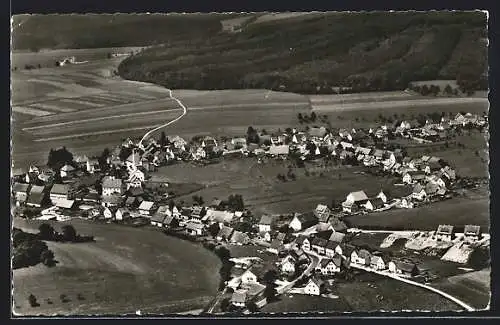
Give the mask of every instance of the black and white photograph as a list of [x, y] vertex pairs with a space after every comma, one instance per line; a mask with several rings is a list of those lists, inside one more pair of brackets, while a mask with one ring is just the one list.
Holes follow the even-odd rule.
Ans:
[[416, 312], [473, 312], [490, 310], [490, 212], [488, 64], [488, 11], [358, 11], [68, 14], [20, 14], [11, 16], [10, 97], [10, 123], [11, 317], [39, 317], [107, 316], [262, 317], [278, 315]]

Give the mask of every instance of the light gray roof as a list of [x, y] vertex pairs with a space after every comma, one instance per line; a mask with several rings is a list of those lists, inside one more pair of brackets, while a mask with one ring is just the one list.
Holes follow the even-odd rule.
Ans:
[[117, 178], [113, 178], [109, 176], [107, 176], [103, 178], [102, 185], [103, 188], [120, 188], [122, 185], [122, 179]]

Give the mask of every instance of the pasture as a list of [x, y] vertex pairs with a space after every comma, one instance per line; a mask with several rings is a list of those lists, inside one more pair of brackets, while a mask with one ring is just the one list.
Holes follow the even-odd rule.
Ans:
[[[176, 183], [193, 182], [204, 184], [205, 188], [193, 194], [202, 196], [205, 202], [209, 202], [215, 198], [224, 199], [233, 193], [242, 195], [246, 206], [258, 215], [266, 213], [286, 214], [292, 211], [303, 212], [310, 211], [320, 204], [329, 204], [334, 200], [338, 202], [345, 200], [346, 195], [351, 191], [364, 190], [368, 193], [375, 194], [382, 189], [391, 190], [395, 181], [393, 178], [383, 178], [355, 173], [358, 169], [341, 166], [333, 172], [316, 173], [306, 176], [303, 169], [292, 169], [297, 179], [284, 182], [277, 180], [277, 174], [287, 174], [289, 162], [271, 160], [267, 163], [258, 164], [256, 159], [246, 158], [244, 159], [226, 159], [219, 163], [201, 167], [188, 164], [178, 164], [162, 167], [157, 173]], [[191, 203], [191, 196], [177, 198]]]
[[[95, 236], [96, 242], [78, 244], [48, 243], [50, 249], [54, 251], [55, 259], [59, 262], [54, 268], [48, 268], [42, 265], [17, 270], [13, 273], [15, 313], [25, 315], [41, 314], [46, 315], [57, 314], [61, 315], [72, 314], [86, 315], [95, 314], [134, 314], [138, 309], [143, 313], [170, 313], [201, 308], [208, 302], [217, 291], [219, 262], [218, 258], [199, 245], [164, 235], [159, 230], [135, 228], [110, 224], [98, 224], [80, 220], [74, 220], [70, 223], [75, 227], [78, 233]], [[14, 227], [35, 231], [41, 222], [14, 219]], [[27, 298], [30, 294], [34, 294], [41, 306], [33, 308], [29, 306]], [[67, 296], [69, 302], [63, 302], [59, 299], [62, 294]], [[53, 223], [58, 231], [64, 223]], [[52, 304], [47, 303], [47, 299], [51, 300]]]

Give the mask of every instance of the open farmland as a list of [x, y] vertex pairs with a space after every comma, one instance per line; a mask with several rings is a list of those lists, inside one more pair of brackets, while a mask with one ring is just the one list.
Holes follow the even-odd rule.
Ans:
[[[315, 208], [318, 203], [329, 203], [334, 199], [341, 202], [349, 192], [361, 189], [374, 194], [382, 189], [391, 190], [395, 180], [388, 178], [381, 178], [369, 175], [355, 174], [356, 168], [341, 167], [333, 172], [327, 172], [306, 176], [302, 169], [293, 170], [297, 177], [295, 181], [280, 182], [276, 177], [279, 173], [287, 174], [287, 162], [270, 161], [264, 164], [258, 164], [255, 159], [227, 159], [219, 163], [201, 167], [187, 164], [179, 164], [163, 167], [156, 173], [163, 175], [171, 182], [196, 182], [205, 184], [205, 188], [193, 194], [202, 196], [208, 203], [215, 197], [223, 199], [234, 193], [243, 195], [245, 206], [258, 214], [265, 213], [290, 213], [290, 211], [305, 212]], [[190, 201], [192, 196], [178, 198], [181, 200]]]
[[491, 269], [490, 268], [482, 270], [471, 272], [450, 277], [433, 284], [432, 286], [444, 291], [466, 302], [472, 306], [479, 309], [485, 309], [488, 305], [490, 301], [491, 291], [491, 276], [490, 278]]
[[[16, 270], [13, 274], [15, 311], [24, 315], [43, 314], [132, 314], [139, 310], [143, 313], [160, 313], [179, 312], [203, 307], [217, 291], [219, 260], [202, 247], [179, 239], [167, 236], [156, 230], [135, 228], [117, 225], [99, 224], [76, 220], [70, 221], [79, 233], [95, 236], [97, 242], [76, 244], [49, 243], [49, 248], [54, 251], [55, 259], [59, 262], [54, 268], [47, 268], [42, 265]], [[28, 222], [16, 219], [13, 226], [28, 230], [35, 231], [42, 222], [36, 221]], [[41, 306], [36, 308], [30, 308], [27, 298], [31, 293], [36, 296]], [[59, 299], [61, 294], [65, 294], [70, 301], [64, 304]], [[58, 231], [63, 223], [52, 223]], [[78, 293], [83, 296], [85, 300], [77, 300]], [[54, 304], [48, 304], [45, 299], [50, 299]]]

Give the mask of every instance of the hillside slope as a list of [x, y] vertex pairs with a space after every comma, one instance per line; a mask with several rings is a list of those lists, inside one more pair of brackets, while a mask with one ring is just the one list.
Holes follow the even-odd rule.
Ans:
[[464, 79], [482, 81], [482, 89], [486, 86], [487, 57], [486, 32], [486, 15], [479, 12], [458, 13], [446, 12], [421, 13], [403, 12], [389, 14], [375, 11], [375, 13], [320, 13], [250, 24], [238, 33], [216, 33], [211, 38], [185, 39], [179, 37], [166, 45], [157, 46], [125, 60], [119, 67], [119, 73], [123, 78], [158, 83], [172, 88], [209, 89], [242, 88], [263, 88], [304, 93], [336, 93], [339, 86], [352, 92], [406, 89], [410, 81], [441, 79]]

